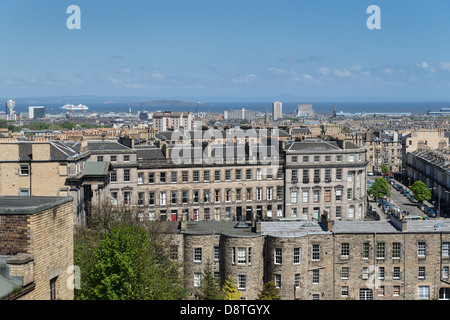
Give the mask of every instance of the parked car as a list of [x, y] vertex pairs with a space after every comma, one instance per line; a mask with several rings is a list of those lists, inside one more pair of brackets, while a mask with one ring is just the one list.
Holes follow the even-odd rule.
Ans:
[[369, 176], [373, 176], [374, 175], [372, 171], [367, 171], [367, 175]]
[[409, 215], [409, 212], [406, 210], [402, 210], [401, 213], [402, 215], [407, 216]]
[[435, 218], [437, 215], [437, 213], [435, 209], [430, 207], [429, 206], [426, 212], [427, 216], [432, 217], [430, 218]]
[[405, 190], [403, 194], [404, 196], [408, 197], [410, 193], [408, 190]]

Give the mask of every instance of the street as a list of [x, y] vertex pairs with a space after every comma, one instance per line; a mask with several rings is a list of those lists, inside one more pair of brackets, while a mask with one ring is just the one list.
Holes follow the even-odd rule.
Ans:
[[[402, 210], [405, 210], [409, 212], [409, 216], [426, 216], [426, 214], [422, 212], [416, 204], [409, 201], [407, 197], [406, 197], [397, 190], [390, 184], [390, 188], [391, 196], [389, 199], [397, 206]], [[370, 202], [373, 208], [376, 208], [378, 213], [380, 216], [380, 220], [386, 220], [386, 216], [381, 208], [377, 206], [375, 202]], [[368, 181], [374, 182], [375, 179], [381, 176], [369, 176]], [[400, 183], [406, 191], [410, 189]]]

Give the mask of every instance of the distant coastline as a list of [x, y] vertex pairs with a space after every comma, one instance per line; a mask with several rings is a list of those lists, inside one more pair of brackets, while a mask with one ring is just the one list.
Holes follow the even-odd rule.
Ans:
[[[253, 102], [231, 102], [197, 101], [169, 100], [160, 99], [139, 101], [133, 100], [127, 101], [113, 98], [101, 101], [86, 97], [82, 97], [72, 98], [69, 97], [56, 99], [49, 98], [33, 99], [17, 99], [15, 108], [17, 112], [28, 112], [28, 106], [42, 105], [46, 107], [46, 113], [53, 114], [66, 113], [61, 107], [67, 103], [77, 104], [81, 103], [89, 106], [89, 112], [97, 112], [102, 113], [113, 112], [118, 113], [129, 112], [130, 108], [133, 113], [145, 111], [151, 112], [160, 111], [189, 111], [221, 113], [226, 110], [235, 110], [244, 108], [264, 113], [266, 109], [271, 113], [272, 101], [263, 102], [259, 101]], [[305, 100], [300, 100], [296, 102], [284, 102], [280, 100], [283, 104], [283, 114], [292, 114], [297, 107], [298, 103], [312, 103], [315, 114], [332, 115], [335, 104], [337, 113], [341, 111], [348, 113], [359, 113], [363, 111], [367, 113], [394, 112], [408, 112], [414, 115], [418, 115], [425, 114], [429, 111], [438, 111], [443, 107], [450, 107], [450, 101], [445, 101], [439, 102], [435, 101], [425, 102], [427, 101], [411, 102], [406, 101], [380, 102], [347, 102], [343, 101], [329, 102], [317, 102]], [[0, 110], [4, 111], [4, 107]]]

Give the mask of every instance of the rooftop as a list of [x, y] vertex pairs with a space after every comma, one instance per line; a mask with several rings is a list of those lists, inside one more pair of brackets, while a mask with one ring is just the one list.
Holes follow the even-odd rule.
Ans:
[[18, 215], [22, 214], [24, 215], [35, 214], [43, 211], [49, 209], [56, 207], [69, 202], [73, 201], [73, 197], [47, 197], [33, 196], [29, 197], [19, 196], [0, 196], [0, 215]]

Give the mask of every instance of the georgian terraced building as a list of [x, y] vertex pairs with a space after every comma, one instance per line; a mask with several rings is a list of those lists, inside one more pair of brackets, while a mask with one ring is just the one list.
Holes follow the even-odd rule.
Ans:
[[306, 140], [291, 143], [285, 147], [285, 192], [286, 196], [285, 211], [286, 217], [317, 221], [324, 212], [332, 219], [341, 220], [363, 220], [366, 212], [366, 152], [364, 148], [357, 146], [349, 141], [326, 141], [319, 139], [304, 139]]
[[365, 300], [411, 300], [450, 299], [450, 225], [446, 220], [410, 221], [398, 220], [394, 218], [390, 221], [332, 221], [323, 216], [320, 222], [281, 221], [255, 222], [246, 226], [244, 222], [192, 221], [170, 222], [172, 229], [167, 230], [171, 238], [170, 255], [172, 260], [179, 262], [181, 270], [184, 274], [189, 292], [194, 296], [196, 289], [201, 286], [203, 272], [208, 264], [212, 265], [214, 276], [222, 282], [231, 276], [243, 299], [256, 299], [264, 283], [272, 280], [278, 289], [282, 300], [344, 300], [348, 299]]

